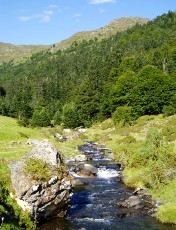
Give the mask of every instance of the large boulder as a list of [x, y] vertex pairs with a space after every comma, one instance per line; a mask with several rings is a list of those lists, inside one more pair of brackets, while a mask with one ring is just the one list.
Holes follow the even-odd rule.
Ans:
[[12, 196], [23, 210], [27, 210], [31, 215], [33, 217], [39, 220], [49, 218], [55, 216], [61, 217], [65, 215], [68, 203], [72, 194], [71, 191], [71, 183], [67, 171], [64, 169], [60, 154], [54, 147], [46, 141], [35, 141], [36, 147], [29, 152], [19, 161], [14, 162], [9, 165], [11, 172], [11, 182], [14, 193]]
[[81, 163], [77, 166], [79, 169], [78, 175], [82, 177], [89, 177], [91, 178], [96, 176], [98, 171], [98, 169], [94, 166], [90, 164], [83, 164]]

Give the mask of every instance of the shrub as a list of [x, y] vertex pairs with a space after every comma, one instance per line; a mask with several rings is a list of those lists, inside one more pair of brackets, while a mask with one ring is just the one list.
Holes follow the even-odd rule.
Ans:
[[176, 127], [170, 126], [166, 126], [168, 127], [164, 127], [162, 130], [162, 135], [166, 136], [165, 137], [165, 141], [170, 141], [168, 142], [175, 141], [176, 139]]
[[30, 158], [25, 160], [24, 172], [27, 176], [29, 174], [34, 180], [38, 180], [47, 181], [50, 177], [50, 173], [49, 168], [46, 162], [43, 161], [35, 158]]
[[102, 122], [101, 126], [102, 130], [105, 130], [109, 128], [113, 128], [114, 125], [111, 119], [109, 119], [105, 120], [104, 122]]
[[148, 187], [153, 189], [157, 189], [158, 188], [162, 185], [167, 183], [168, 178], [167, 177], [167, 172], [166, 167], [164, 162], [160, 160], [154, 161], [155, 160], [148, 162], [148, 169], [145, 176], [147, 180], [148, 184]]
[[132, 107], [128, 106], [121, 106], [117, 107], [115, 112], [112, 114], [112, 118], [115, 124], [120, 124], [118, 125], [125, 126], [127, 124], [131, 124], [132, 120], [133, 120], [132, 111]]
[[38, 126], [45, 127], [50, 125], [50, 120], [49, 115], [43, 107], [41, 110], [35, 110], [32, 117], [31, 122], [33, 126]]
[[176, 224], [176, 204], [167, 204], [160, 206], [158, 209], [157, 217], [160, 222], [170, 224]]
[[175, 114], [176, 110], [175, 108], [170, 105], [168, 106], [164, 106], [162, 110], [162, 112], [164, 115], [165, 116], [170, 116]]
[[128, 136], [119, 141], [125, 144], [136, 143], [136, 139], [135, 138], [131, 136]]
[[159, 147], [161, 144], [162, 140], [162, 136], [158, 131], [156, 128], [153, 127], [149, 129], [146, 136], [146, 144], [151, 144], [156, 147]]

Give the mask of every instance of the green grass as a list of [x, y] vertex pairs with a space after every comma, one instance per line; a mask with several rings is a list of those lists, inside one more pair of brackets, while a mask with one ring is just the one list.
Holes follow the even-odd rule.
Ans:
[[2, 62], [7, 62], [11, 60], [14, 60], [15, 63], [25, 61], [25, 58], [27, 58], [31, 56], [35, 53], [38, 52], [45, 51], [43, 50], [49, 49], [50, 46], [46, 45], [47, 46], [41, 45], [15, 45], [7, 43], [0, 42], [0, 64], [4, 63]]
[[[32, 147], [27, 145], [27, 138], [43, 139], [47, 139], [56, 146], [64, 159], [69, 159], [80, 153], [76, 149], [77, 146], [83, 144], [83, 140], [96, 142], [100, 145], [104, 145], [112, 150], [116, 162], [121, 163], [125, 166], [124, 175], [124, 181], [127, 186], [134, 188], [141, 185], [149, 191], [153, 198], [162, 202], [164, 205], [158, 209], [158, 220], [164, 223], [176, 223], [171, 211], [175, 214], [176, 195], [176, 177], [174, 173], [176, 170], [176, 140], [174, 139], [169, 140], [165, 137], [175, 132], [176, 124], [176, 115], [165, 117], [160, 115], [156, 116], [143, 116], [136, 121], [130, 126], [120, 127], [114, 125], [110, 118], [102, 123], [95, 124], [83, 134], [80, 134], [78, 139], [70, 139], [65, 142], [60, 142], [52, 137], [55, 132], [65, 136], [70, 134], [63, 134], [62, 127], [46, 128], [30, 128], [20, 127], [15, 119], [0, 116], [0, 142], [1, 146], [0, 151], [0, 161], [1, 163], [0, 174], [7, 175], [9, 173], [5, 163], [11, 160], [18, 159], [31, 149]], [[169, 172], [173, 172], [172, 177], [167, 176]], [[77, 131], [73, 129], [71, 134]]]
[[176, 140], [175, 136], [176, 124], [176, 115], [168, 117], [163, 117], [163, 115], [158, 115], [156, 116], [145, 116], [141, 117], [130, 126], [121, 127], [117, 125], [115, 128], [110, 119], [100, 124], [97, 124], [93, 126], [88, 130], [86, 135], [89, 136], [89, 139], [97, 142], [102, 145], [103, 144], [112, 149], [114, 158], [118, 163], [122, 163], [125, 167], [125, 170], [123, 171], [124, 181], [127, 186], [134, 188], [141, 185], [152, 195], [154, 199], [159, 200], [165, 204], [159, 208], [157, 217], [160, 222], [176, 224], [176, 175], [173, 173], [172, 177], [167, 176], [171, 171], [176, 172]]
[[0, 152], [0, 159], [4, 159], [6, 160], [13, 159], [17, 159], [23, 155], [23, 154], [31, 149], [31, 148], [32, 147], [27, 145], [27, 139], [30, 138], [37, 138], [42, 139], [42, 135], [41, 135], [39, 130], [31, 128], [28, 128], [20, 127], [15, 119], [0, 116], [0, 147], [1, 145]]
[[71, 139], [66, 142], [60, 142], [53, 138], [52, 135], [57, 132], [62, 134], [62, 131], [60, 127], [50, 128], [40, 128], [24, 127], [20, 127], [16, 119], [0, 116], [0, 147], [1, 145], [0, 152], [0, 162], [3, 160], [7, 161], [12, 160], [16, 160], [20, 158], [26, 153], [34, 147], [27, 144], [27, 141], [29, 138], [42, 140], [45, 139], [49, 139], [50, 142], [54, 144], [61, 153], [64, 159], [65, 158], [70, 158], [74, 156], [74, 155], [79, 153], [75, 150], [77, 146], [82, 144], [83, 143], [81, 139]]
[[157, 217], [158, 218], [160, 222], [167, 224], [176, 224], [176, 203], [172, 204], [167, 204], [160, 206], [158, 210]]

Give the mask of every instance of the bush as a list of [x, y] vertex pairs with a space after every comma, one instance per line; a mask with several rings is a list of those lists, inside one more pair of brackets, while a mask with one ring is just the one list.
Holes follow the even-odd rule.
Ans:
[[109, 128], [113, 128], [114, 125], [111, 119], [109, 119], [105, 120], [104, 122], [102, 122], [101, 126], [102, 130], [105, 130]]
[[136, 139], [135, 138], [131, 136], [128, 136], [119, 141], [122, 142], [124, 144], [136, 143]]
[[47, 181], [50, 177], [50, 173], [49, 168], [46, 162], [43, 161], [35, 158], [28, 158], [30, 159], [26, 159], [25, 162], [24, 172], [27, 176], [29, 174], [34, 180], [38, 180]]
[[35, 110], [32, 117], [31, 122], [33, 126], [38, 126], [45, 127], [50, 125], [50, 120], [49, 115], [43, 107], [41, 110]]
[[147, 180], [148, 187], [153, 189], [157, 189], [158, 188], [162, 185], [167, 183], [168, 178], [167, 177], [167, 173], [166, 166], [164, 162], [160, 160], [156, 160], [158, 161], [150, 161], [150, 163], [148, 165], [148, 171], [147, 171], [145, 176]]
[[170, 105], [168, 106], [164, 106], [162, 110], [162, 112], [164, 115], [165, 116], [170, 116], [175, 114], [176, 113], [176, 109]]
[[158, 209], [157, 217], [160, 222], [168, 224], [176, 224], [176, 204], [167, 204], [160, 206]]
[[132, 107], [128, 106], [121, 106], [117, 107], [115, 112], [112, 114], [112, 118], [115, 124], [120, 124], [118, 125], [125, 126], [127, 124], [131, 124], [132, 120], [133, 120], [132, 111]]
[[159, 147], [161, 144], [162, 140], [162, 136], [158, 131], [156, 128], [153, 127], [149, 129], [146, 136], [146, 144], [150, 144], [154, 146], [155, 147]]
[[175, 141], [176, 139], [176, 127], [171, 126], [173, 127], [168, 126], [166, 128], [165, 126], [162, 130], [162, 135], [165, 136], [165, 141], [172, 142], [170, 141]]
[[71, 102], [72, 103], [68, 103], [63, 106], [63, 108], [62, 121], [65, 127], [70, 128], [75, 128], [79, 126], [78, 119], [78, 115], [77, 110], [75, 104]]

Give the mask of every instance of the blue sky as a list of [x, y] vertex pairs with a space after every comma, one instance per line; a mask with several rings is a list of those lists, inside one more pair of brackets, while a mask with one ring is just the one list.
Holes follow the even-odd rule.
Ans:
[[105, 25], [114, 19], [126, 16], [139, 16], [151, 19], [168, 12], [169, 10], [174, 11], [176, 10], [176, 0], [0, 0], [0, 6], [1, 10], [0, 17], [0, 42], [3, 42], [15, 44], [44, 44], [46, 45], [55, 43], [65, 39], [77, 32], [97, 29]]

